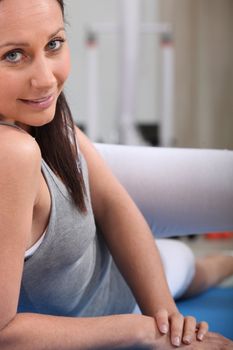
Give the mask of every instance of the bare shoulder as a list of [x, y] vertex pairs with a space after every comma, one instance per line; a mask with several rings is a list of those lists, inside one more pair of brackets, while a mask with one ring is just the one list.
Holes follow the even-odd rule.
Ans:
[[[95, 147], [95, 146], [88, 138], [80, 129], [76, 128], [76, 134], [78, 145], [87, 162], [89, 170], [89, 176], [90, 182], [96, 183], [95, 184], [95, 188], [98, 184], [106, 188], [106, 183], [109, 183], [109, 187], [113, 185], [113, 181], [116, 182], [116, 180], [107, 164]], [[103, 181], [105, 177], [107, 182]], [[111, 183], [110, 185], [110, 181], [111, 179]], [[89, 184], [92, 185], [92, 183]]]
[[76, 126], [75, 129], [77, 141], [78, 145], [81, 150], [85, 152], [85, 149], [91, 146], [91, 142], [90, 142], [85, 134]]
[[41, 154], [40, 149], [37, 143], [33, 137], [28, 134], [15, 129], [6, 128], [5, 130], [1, 130], [0, 141], [0, 162], [1, 172], [6, 168], [9, 173], [11, 169], [12, 170], [17, 169], [18, 176], [21, 172], [27, 172], [30, 168], [33, 169], [40, 167], [41, 159]]
[[97, 161], [98, 163], [99, 161], [103, 162], [103, 160], [100, 156], [99, 152], [96, 149], [94, 145], [82, 131], [77, 127], [75, 127], [77, 141], [79, 149], [80, 149], [84, 156], [89, 166]]
[[89, 182], [93, 208], [95, 216], [100, 223], [100, 220], [105, 220], [106, 216], [106, 212], [107, 208], [113, 208], [112, 203], [118, 201], [117, 206], [121, 200], [122, 204], [126, 199], [126, 192], [113, 174], [111, 170], [102, 157], [96, 149], [92, 142], [86, 137], [84, 133], [77, 128], [76, 131], [77, 139], [80, 149], [84, 156], [87, 162], [89, 173]]
[[[40, 149], [33, 137], [26, 133], [14, 129], [6, 128], [6, 130], [1, 130], [0, 139], [0, 188], [2, 195], [3, 204], [6, 199], [15, 198], [15, 194], [18, 193], [18, 198], [20, 197], [27, 199], [31, 198], [31, 203], [36, 201], [39, 192], [39, 188], [41, 173], [41, 154]], [[9, 202], [9, 206], [13, 204]]]

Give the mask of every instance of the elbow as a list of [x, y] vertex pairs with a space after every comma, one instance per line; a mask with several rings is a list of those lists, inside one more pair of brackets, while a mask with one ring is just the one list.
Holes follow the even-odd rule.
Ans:
[[[5, 350], [20, 349], [18, 346], [19, 344], [19, 339], [17, 329], [18, 327], [16, 326], [17, 322], [17, 313], [10, 321], [0, 328], [0, 348], [1, 350]], [[16, 346], [17, 343], [17, 348]]]
[[0, 319], [0, 335], [1, 333], [4, 329], [8, 327], [8, 326], [15, 318], [17, 314], [15, 311], [11, 313], [11, 314], [10, 316], [8, 312], [8, 314], [4, 316], [4, 313], [1, 314], [2, 317]]

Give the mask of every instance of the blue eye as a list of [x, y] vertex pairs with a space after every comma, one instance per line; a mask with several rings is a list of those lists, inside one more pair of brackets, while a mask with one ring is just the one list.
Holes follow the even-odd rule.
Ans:
[[8, 62], [13, 63], [18, 63], [22, 58], [22, 53], [18, 51], [14, 51], [7, 53], [5, 56], [5, 58]]
[[66, 40], [62, 39], [57, 39], [50, 41], [48, 44], [48, 49], [54, 51], [59, 50], [64, 42]]

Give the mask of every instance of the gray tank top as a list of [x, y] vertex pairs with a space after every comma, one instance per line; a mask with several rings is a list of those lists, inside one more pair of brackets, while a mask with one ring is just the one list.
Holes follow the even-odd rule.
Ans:
[[24, 264], [18, 308], [18, 312], [32, 312], [44, 314], [66, 316], [96, 316], [120, 313], [131, 313], [136, 303], [131, 292], [114, 263], [105, 244], [100, 231], [96, 226], [91, 205], [86, 162], [83, 156], [81, 156], [81, 164], [87, 191], [87, 214], [80, 213], [74, 205], [65, 186], [42, 159], [42, 172], [49, 189], [52, 203], [50, 217], [45, 237], [38, 249]]

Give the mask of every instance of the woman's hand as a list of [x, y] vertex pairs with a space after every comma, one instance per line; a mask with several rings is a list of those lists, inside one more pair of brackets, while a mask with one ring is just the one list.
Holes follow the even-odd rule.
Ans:
[[204, 322], [197, 323], [195, 318], [191, 316], [187, 316], [185, 317], [180, 313], [178, 311], [173, 313], [169, 315], [168, 311], [165, 309], [161, 309], [156, 313], [155, 317], [158, 328], [162, 334], [167, 334], [170, 330], [171, 337], [171, 341], [174, 346], [180, 346], [182, 342], [185, 344], [190, 344], [195, 339], [202, 341], [204, 337], [208, 331], [208, 323]]

